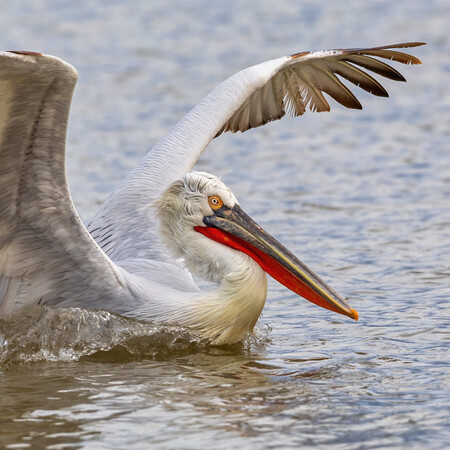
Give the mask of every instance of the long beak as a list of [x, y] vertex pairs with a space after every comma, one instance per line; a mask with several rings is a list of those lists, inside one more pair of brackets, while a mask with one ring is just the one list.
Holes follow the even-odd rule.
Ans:
[[286, 287], [308, 300], [322, 307], [358, 320], [358, 313], [352, 309], [344, 299], [280, 243], [264, 230], [255, 222], [237, 204], [232, 208], [222, 207], [212, 215], [204, 218], [204, 227], [195, 227], [195, 230], [216, 241], [241, 251], [253, 258], [266, 272]]

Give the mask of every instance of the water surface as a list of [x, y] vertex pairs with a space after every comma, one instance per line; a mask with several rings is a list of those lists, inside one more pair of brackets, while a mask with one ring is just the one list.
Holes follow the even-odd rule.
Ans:
[[96, 448], [290, 448], [445, 448], [450, 440], [449, 351], [450, 299], [450, 182], [449, 3], [443, 0], [362, 2], [351, 0], [341, 6], [333, 1], [187, 2], [78, 2], [38, 0], [10, 2], [0, 17], [0, 26], [4, 48], [40, 51], [60, 56], [76, 66], [80, 75], [69, 124], [67, 170], [74, 201], [83, 219], [88, 221], [117, 183], [171, 126], [221, 80], [243, 67], [288, 53], [325, 48], [376, 45], [419, 39], [430, 44], [413, 52], [425, 62], [421, 67], [399, 67], [409, 83], [385, 82], [391, 98], [382, 100], [360, 92], [364, 111], [345, 111], [336, 104], [332, 113], [285, 120], [241, 135], [224, 135], [210, 146], [196, 167], [220, 175], [237, 196], [245, 210], [347, 298], [360, 315], [359, 323], [314, 306], [272, 281], [258, 336], [229, 348], [212, 348], [188, 331], [169, 326], [157, 327], [106, 313], [33, 308], [16, 317], [0, 320], [0, 445], [9, 448]]

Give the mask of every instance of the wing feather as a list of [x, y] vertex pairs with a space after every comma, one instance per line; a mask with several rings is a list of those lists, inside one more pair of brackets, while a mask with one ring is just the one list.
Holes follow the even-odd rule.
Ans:
[[[356, 109], [362, 109], [361, 104], [353, 93], [335, 75], [339, 75], [370, 93], [383, 97], [388, 97], [387, 92], [379, 82], [362, 70], [358, 66], [387, 78], [398, 81], [405, 81], [404, 77], [395, 69], [377, 58], [381, 58], [406, 64], [421, 64], [420, 60], [409, 54], [393, 50], [395, 48], [403, 48], [416, 47], [424, 44], [416, 42], [379, 47], [321, 51], [317, 52], [304, 52], [291, 55], [291, 61], [278, 71], [284, 74], [283, 82], [283, 100], [285, 111], [294, 116], [299, 116], [305, 112], [301, 104], [308, 106], [311, 111], [316, 112], [330, 111], [330, 107], [322, 92], [326, 93], [345, 107]], [[238, 127], [234, 126], [234, 115], [222, 126], [219, 133], [226, 131], [238, 132], [268, 123], [263, 117], [258, 121], [254, 120], [260, 116], [252, 108], [259, 107], [262, 112], [273, 106], [273, 98], [267, 96], [267, 102], [260, 105], [251, 102], [249, 114], [253, 121], [246, 126], [241, 121]], [[263, 91], [272, 83], [272, 79], [259, 90]], [[252, 94], [251, 98], [259, 96], [257, 91]], [[238, 108], [235, 114], [240, 115], [242, 110]], [[274, 119], [281, 118], [273, 115]], [[278, 72], [273, 78], [277, 78]]]
[[[73, 206], [65, 175], [65, 135], [72, 94], [77, 78], [76, 70], [57, 58], [26, 52], [0, 52], [0, 314], [5, 314], [24, 304], [35, 304], [39, 302], [74, 302], [79, 305], [98, 298], [100, 294], [123, 287], [120, 272], [106, 256], [91, 237], [81, 222]], [[79, 290], [81, 283], [85, 288]]]
[[239, 120], [239, 122], [238, 129], [242, 132], [246, 131], [247, 124], [248, 124], [250, 119], [249, 114], [250, 109], [249, 106], [249, 99], [247, 99], [244, 103], [243, 108], [239, 115], [238, 114]]
[[344, 55], [343, 60], [353, 64], [357, 65], [373, 72], [386, 78], [396, 81], [400, 81], [405, 82], [406, 80], [401, 73], [389, 65], [381, 61], [371, 57], [363, 55], [355, 54], [357, 55]]
[[[383, 86], [376, 80], [368, 74], [360, 69], [342, 60], [339, 64], [334, 66], [334, 73], [353, 83], [355, 85], [376, 96], [385, 97], [389, 96], [387, 92]], [[331, 71], [331, 69], [327, 62], [327, 66]]]
[[313, 69], [317, 75], [318, 84], [321, 90], [329, 95], [336, 101], [348, 108], [355, 109], [363, 109], [360, 103], [353, 93], [334, 75], [333, 71], [327, 70], [327, 67], [313, 65]]
[[320, 83], [320, 72], [318, 76], [313, 70], [311, 66], [304, 66], [301, 70], [292, 72], [298, 79], [298, 84], [300, 85], [303, 92], [303, 97], [305, 105], [308, 105], [310, 110], [314, 112], [320, 112], [329, 111], [330, 107], [327, 101], [323, 95]]
[[388, 50], [369, 50], [364, 52], [367, 55], [378, 57], [398, 62], [405, 64], [421, 64], [420, 60], [412, 55], [405, 53], [396, 51]]
[[301, 116], [305, 113], [308, 100], [304, 101], [304, 88], [300, 83], [299, 85], [299, 80], [294, 71], [290, 73], [284, 73], [283, 86], [283, 103], [286, 113], [293, 117]]
[[276, 73], [273, 77], [269, 82], [272, 84], [274, 96], [274, 103], [273, 105], [275, 114], [273, 115], [272, 120], [280, 119], [287, 113], [283, 108], [283, 103], [285, 95], [284, 94], [284, 84], [283, 80], [284, 76], [280, 73]]

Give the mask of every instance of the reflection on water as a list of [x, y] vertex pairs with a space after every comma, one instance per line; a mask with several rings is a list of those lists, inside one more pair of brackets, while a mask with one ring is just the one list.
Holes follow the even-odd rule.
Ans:
[[260, 337], [231, 348], [211, 348], [188, 331], [169, 326], [159, 327], [102, 312], [32, 308], [18, 316], [0, 320], [0, 447], [21, 448], [150, 448], [294, 448], [318, 446], [322, 448], [444, 448], [450, 441], [449, 363], [450, 317], [449, 281], [450, 225], [449, 66], [445, 56], [450, 53], [448, 34], [450, 7], [448, 0], [360, 2], [305, 1], [213, 2], [146, 2], [135, 0], [107, 4], [17, 0], [0, 17], [5, 47], [42, 51], [62, 57], [77, 67], [81, 76], [75, 94], [68, 135], [68, 176], [75, 203], [85, 221], [89, 219], [120, 179], [161, 136], [215, 84], [240, 68], [287, 53], [318, 48], [376, 45], [419, 39], [430, 44], [414, 52], [425, 62], [421, 67], [401, 67], [409, 83], [385, 83], [391, 98], [382, 99], [359, 93], [364, 111], [345, 111], [335, 105], [333, 113], [287, 119], [244, 134], [226, 135], [215, 141], [196, 167], [224, 177], [246, 211], [347, 298], [360, 315], [358, 323], [309, 304], [274, 282], [269, 282], [269, 296], [262, 321], [273, 329], [260, 328]]

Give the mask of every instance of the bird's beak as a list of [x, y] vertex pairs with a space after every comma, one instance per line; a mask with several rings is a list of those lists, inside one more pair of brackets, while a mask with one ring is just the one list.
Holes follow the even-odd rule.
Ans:
[[344, 299], [280, 243], [264, 230], [255, 222], [237, 204], [232, 208], [222, 207], [212, 215], [204, 217], [205, 226], [195, 227], [196, 231], [216, 241], [243, 252], [251, 257], [270, 275], [282, 284], [294, 292], [308, 300], [322, 307], [358, 320], [358, 313], [350, 307]]

